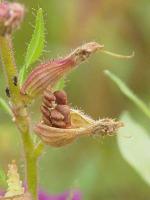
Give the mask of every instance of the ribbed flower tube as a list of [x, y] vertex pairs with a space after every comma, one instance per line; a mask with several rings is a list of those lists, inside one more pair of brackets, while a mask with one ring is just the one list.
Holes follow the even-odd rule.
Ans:
[[88, 58], [91, 54], [97, 51], [99, 49], [104, 47], [95, 42], [90, 42], [92, 43], [87, 43], [76, 49], [70, 54], [64, 58], [58, 59], [59, 60], [50, 61], [44, 64], [42, 64], [35, 68], [33, 70], [29, 75], [27, 79], [23, 85], [21, 89], [21, 93], [28, 96], [31, 99], [43, 93], [43, 92], [48, 86], [53, 87], [56, 82], [60, 79], [67, 73], [73, 69]]

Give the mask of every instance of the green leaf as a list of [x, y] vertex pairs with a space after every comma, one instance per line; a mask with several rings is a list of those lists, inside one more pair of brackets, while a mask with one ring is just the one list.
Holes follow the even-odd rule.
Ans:
[[149, 118], [150, 118], [150, 111], [147, 105], [138, 97], [133, 93], [123, 81], [114, 74], [111, 72], [107, 70], [105, 70], [105, 74], [115, 83], [116, 83], [116, 84], [124, 95], [125, 95], [140, 109], [141, 109], [142, 112]]
[[28, 46], [27, 51], [25, 58], [25, 63], [23, 67], [20, 72], [20, 81], [22, 85], [22, 81], [23, 82], [28, 70], [29, 70], [29, 66], [35, 62], [41, 55], [44, 48], [45, 38], [45, 32], [44, 23], [43, 12], [41, 8], [40, 8], [37, 13], [36, 19], [34, 32], [32, 36], [32, 38]]
[[55, 85], [54, 89], [55, 91], [59, 90], [63, 90], [65, 87], [65, 79], [63, 78]]
[[4, 99], [0, 98], [0, 109], [1, 109], [7, 113], [8, 114], [12, 116], [12, 112], [9, 106]]
[[150, 186], [150, 153], [149, 155], [150, 149], [150, 138], [146, 130], [139, 124], [134, 121], [128, 113], [124, 113], [121, 117], [121, 120], [124, 122], [125, 126], [125, 127], [119, 130], [117, 138], [118, 140], [118, 144], [123, 157], [140, 175]]

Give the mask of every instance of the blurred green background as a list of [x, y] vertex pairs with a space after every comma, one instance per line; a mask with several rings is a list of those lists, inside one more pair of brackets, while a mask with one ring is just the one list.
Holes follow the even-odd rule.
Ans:
[[[26, 17], [19, 31], [14, 34], [14, 49], [18, 67], [22, 66], [27, 45], [31, 37], [37, 8], [42, 7], [44, 11], [45, 24], [46, 28], [46, 50], [40, 61], [43, 61], [65, 55], [72, 49], [85, 42], [94, 41], [104, 44], [106, 49], [115, 52], [122, 54], [130, 54], [134, 49], [135, 53], [135, 57], [130, 60], [122, 60], [110, 57], [99, 52], [67, 77], [67, 81], [66, 90], [69, 96], [69, 100], [72, 106], [79, 108], [87, 113], [96, 119], [106, 117], [118, 118], [120, 114], [123, 110], [130, 110], [141, 122], [147, 129], [148, 123], [145, 117], [122, 95], [118, 89], [103, 73], [104, 69], [110, 69], [120, 77], [144, 100], [149, 104], [150, 88], [149, 78], [150, 74], [149, 58], [150, 50], [150, 27], [149, 23], [150, 17], [150, 0], [54, 0], [17, 0], [26, 5]], [[83, 138], [68, 146], [58, 149], [47, 147], [46, 152], [40, 161], [40, 186], [50, 193], [56, 193], [64, 191], [70, 188], [79, 188], [83, 194], [83, 199], [88, 200], [145, 200], [149, 199], [150, 193], [150, 189], [140, 177], [123, 159], [119, 151], [115, 136], [102, 139], [94, 138]], [[7, 170], [7, 164], [13, 159], [17, 159], [20, 166], [20, 170], [23, 175], [23, 156], [21, 152], [20, 138], [18, 132], [8, 116], [0, 110], [0, 166]], [[4, 88], [4, 77], [0, 67], [0, 85], [3, 89], [0, 91], [0, 95], [5, 97]], [[33, 115], [35, 119], [39, 118], [39, 103], [33, 107]]]

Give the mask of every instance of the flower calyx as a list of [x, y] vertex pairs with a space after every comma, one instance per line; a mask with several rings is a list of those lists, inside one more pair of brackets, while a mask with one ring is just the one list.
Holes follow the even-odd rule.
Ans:
[[63, 91], [57, 91], [53, 93], [47, 90], [44, 94], [43, 101], [41, 108], [42, 114], [42, 121], [37, 124], [34, 129], [35, 133], [39, 136], [44, 143], [54, 147], [59, 147], [64, 146], [71, 143], [81, 136], [101, 136], [114, 135], [117, 131], [119, 128], [123, 126], [122, 122], [107, 118], [105, 119], [101, 119], [96, 121], [91, 118], [83, 113], [81, 111], [70, 108], [68, 104], [67, 103], [67, 97], [65, 92]]
[[76, 49], [66, 57], [47, 62], [48, 63], [41, 64], [32, 70], [28, 77], [22, 86], [21, 90], [21, 94], [32, 100], [33, 98], [34, 100], [36, 96], [42, 95], [44, 90], [48, 87], [52, 87], [65, 75], [73, 69], [84, 61], [88, 59], [90, 55], [91, 55], [101, 48], [103, 48], [103, 46], [95, 42], [91, 42], [85, 44], [81, 46]]

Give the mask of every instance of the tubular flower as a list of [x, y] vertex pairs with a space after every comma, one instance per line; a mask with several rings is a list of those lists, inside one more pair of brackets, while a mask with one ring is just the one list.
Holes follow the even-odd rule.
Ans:
[[99, 135], [103, 136], [108, 135], [114, 135], [118, 129], [119, 128], [123, 126], [123, 123], [115, 120], [106, 118], [107, 119], [101, 119], [96, 121], [91, 118], [83, 113], [81, 111], [70, 108], [68, 104], [67, 103], [67, 97], [65, 92], [63, 91], [57, 91], [53, 93], [52, 92], [48, 90], [44, 92], [43, 102], [41, 107], [42, 115], [42, 121], [35, 126], [34, 130], [36, 134], [40, 137], [43, 142], [51, 146], [58, 147], [64, 146], [70, 143], [71, 143], [78, 138], [82, 136], [90, 136]]
[[23, 5], [22, 5], [18, 3], [11, 3], [7, 2], [4, 2], [0, 3], [0, 35], [4, 36], [8, 34], [12, 34], [10, 33], [17, 28], [20, 24], [24, 17], [25, 10]]
[[53, 87], [55, 83], [67, 73], [69, 72], [81, 63], [86, 60], [91, 55], [99, 49], [103, 48], [104, 47], [95, 42], [90, 42], [92, 43], [87, 43], [80, 47], [76, 49], [70, 54], [64, 58], [48, 62], [49, 63], [42, 64], [35, 68], [29, 75], [27, 79], [23, 85], [21, 89], [21, 93], [32, 99], [41, 94], [42, 94], [45, 89], [49, 86]]

